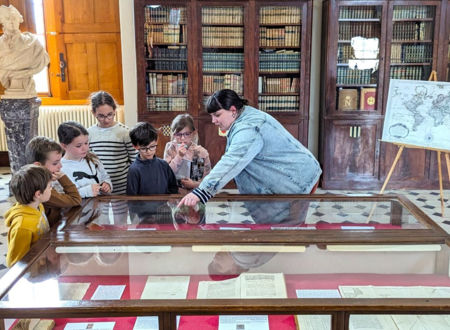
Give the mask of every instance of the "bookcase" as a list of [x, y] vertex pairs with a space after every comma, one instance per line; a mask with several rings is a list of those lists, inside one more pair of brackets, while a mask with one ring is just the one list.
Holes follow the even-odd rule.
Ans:
[[207, 149], [214, 165], [224, 152], [226, 140], [204, 110], [204, 102], [214, 91], [224, 88], [230, 88], [249, 101], [250, 105], [270, 113], [276, 118], [298, 139], [307, 146], [308, 138], [310, 67], [312, 16], [312, 0], [282, 1], [251, 0], [221, 1], [183, 0], [164, 1], [136, 0], [135, 5], [135, 24], [138, 74], [138, 121], [148, 121], [161, 129], [157, 152], [157, 156], [162, 156], [165, 144], [170, 139], [168, 127], [175, 116], [185, 111], [192, 115], [199, 133], [199, 143]]
[[[444, 39], [444, 33], [439, 33], [445, 20], [440, 19], [447, 9], [447, 3], [440, 1], [361, 1], [328, 0], [323, 3], [323, 28], [321, 118], [321, 149], [320, 156], [324, 171], [322, 186], [328, 189], [376, 189], [381, 187], [399, 149], [396, 145], [380, 142], [390, 79], [428, 80], [432, 70], [438, 70], [438, 80], [448, 80], [448, 74], [444, 77], [444, 70], [439, 70], [439, 64], [444, 58], [438, 48], [441, 43], [449, 44], [448, 31]], [[409, 188], [437, 187], [437, 177], [436, 153], [419, 149], [408, 149], [403, 152], [389, 183], [390, 188], [410, 187]]]

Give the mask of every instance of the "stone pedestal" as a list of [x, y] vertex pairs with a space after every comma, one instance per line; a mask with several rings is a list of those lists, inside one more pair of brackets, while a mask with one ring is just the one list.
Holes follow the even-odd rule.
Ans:
[[37, 135], [38, 129], [38, 123], [39, 107], [41, 104], [41, 100], [36, 97], [35, 98], [23, 99], [2, 99], [0, 102], [0, 115], [5, 125], [10, 166], [13, 173], [26, 164], [25, 151], [26, 145], [33, 137]]

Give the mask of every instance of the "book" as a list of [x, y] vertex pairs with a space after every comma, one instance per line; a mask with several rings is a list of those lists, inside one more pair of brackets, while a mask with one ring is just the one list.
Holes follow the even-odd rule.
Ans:
[[239, 277], [221, 281], [200, 281], [198, 287], [197, 299], [237, 299], [241, 298], [248, 299], [285, 298], [287, 297], [285, 281], [283, 273], [242, 273]]
[[358, 90], [356, 89], [340, 89], [339, 92], [338, 109], [341, 110], [346, 111], [357, 110], [357, 106]]
[[376, 108], [376, 88], [363, 88], [361, 89], [360, 102], [360, 109], [363, 110], [375, 110]]

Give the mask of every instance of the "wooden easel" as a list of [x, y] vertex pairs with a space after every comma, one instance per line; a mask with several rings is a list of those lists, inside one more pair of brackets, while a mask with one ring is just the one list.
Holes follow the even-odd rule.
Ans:
[[438, 168], [439, 183], [441, 204], [441, 215], [444, 216], [444, 212], [445, 208], [444, 206], [443, 185], [442, 173], [441, 158], [441, 153], [444, 153], [447, 167], [448, 176], [450, 181], [450, 159], [449, 155], [450, 151], [448, 150], [444, 150], [432, 148], [428, 148], [398, 143], [393, 143], [399, 146], [399, 149], [392, 165], [387, 175], [383, 185], [379, 193], [379, 194], [383, 194], [386, 187], [394, 170], [403, 151], [405, 147], [410, 148], [422, 149], [435, 151], [437, 152]]
[[[402, 153], [405, 147], [408, 148], [418, 148], [428, 150], [437, 151], [438, 168], [439, 182], [441, 205], [441, 216], [444, 217], [444, 211], [445, 207], [444, 206], [443, 187], [442, 176], [441, 157], [441, 153], [444, 153], [447, 167], [448, 176], [450, 180], [450, 158], [449, 156], [450, 150], [445, 150], [433, 148], [417, 146], [398, 143], [393, 143], [399, 146], [399, 149], [392, 165], [390, 169], [383, 185], [379, 193], [379, 194], [383, 194], [386, 187]], [[430, 75], [428, 81], [437, 81], [437, 73], [433, 70]], [[370, 219], [373, 212], [373, 209], [370, 214], [369, 219]]]

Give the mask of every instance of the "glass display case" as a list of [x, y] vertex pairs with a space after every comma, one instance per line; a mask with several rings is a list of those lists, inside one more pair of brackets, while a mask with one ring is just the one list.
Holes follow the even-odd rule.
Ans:
[[406, 198], [395, 196], [348, 196], [326, 195], [304, 196], [270, 196], [218, 195], [204, 207], [192, 209], [177, 208], [178, 196], [125, 197], [121, 199], [103, 197], [87, 201], [86, 205], [70, 214], [3, 277], [0, 286], [0, 317], [4, 328], [9, 329], [26, 324], [45, 324], [51, 329], [251, 329], [359, 329], [362, 325], [373, 324], [380, 329], [425, 324], [448, 327], [450, 310], [449, 248], [446, 244], [447, 235]]

